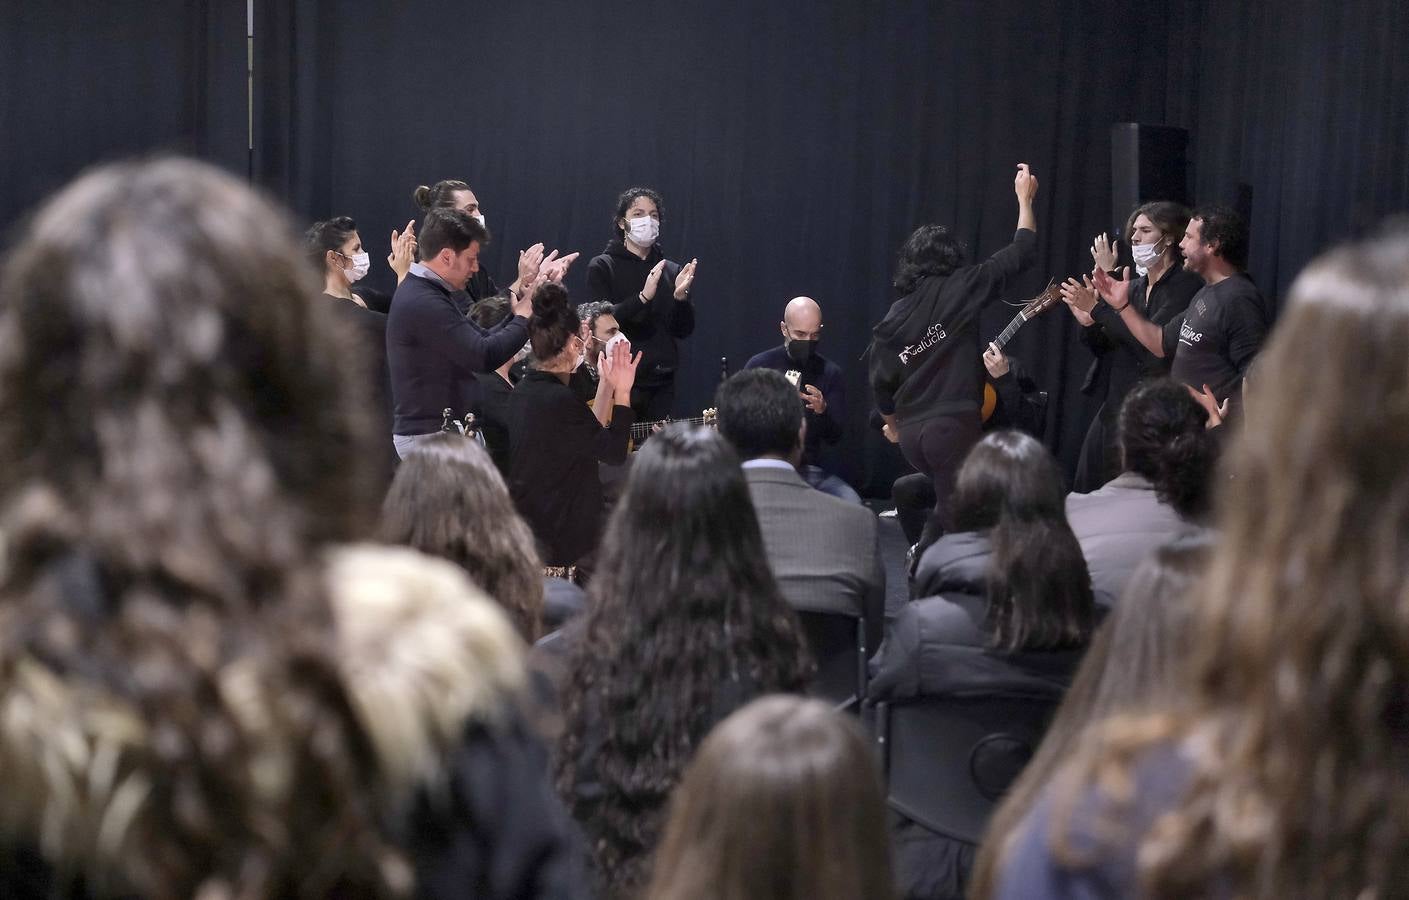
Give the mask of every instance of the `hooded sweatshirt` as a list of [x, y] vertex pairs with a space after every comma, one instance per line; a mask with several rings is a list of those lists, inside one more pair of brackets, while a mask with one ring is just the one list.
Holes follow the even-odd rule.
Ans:
[[610, 242], [604, 252], [590, 260], [587, 273], [590, 301], [610, 301], [622, 331], [632, 343], [633, 351], [643, 353], [635, 384], [643, 386], [657, 386], [671, 382], [679, 363], [677, 340], [688, 338], [694, 330], [695, 314], [693, 302], [674, 300], [675, 282], [682, 265], [666, 260], [654, 297], [648, 304], [640, 301], [640, 293], [652, 268], [665, 257], [657, 243], [643, 260], [627, 248], [620, 237]]
[[874, 330], [870, 350], [870, 379], [878, 409], [885, 414], [895, 414], [903, 427], [944, 415], [975, 413], [981, 408], [984, 371], [978, 327], [980, 310], [1003, 290], [1007, 279], [1024, 271], [1035, 261], [1036, 235], [1031, 229], [1018, 229], [1012, 243], [983, 262], [943, 275], [925, 276], [912, 292], [894, 303]]

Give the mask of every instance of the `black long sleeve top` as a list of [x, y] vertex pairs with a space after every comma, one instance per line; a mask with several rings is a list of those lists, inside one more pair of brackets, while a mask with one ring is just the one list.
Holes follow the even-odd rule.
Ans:
[[648, 304], [639, 299], [650, 270], [665, 257], [657, 244], [644, 259], [635, 256], [619, 238], [612, 241], [603, 253], [589, 261], [587, 274], [589, 297], [592, 301], [608, 301], [614, 304], [613, 312], [623, 331], [632, 342], [633, 350], [643, 354], [635, 383], [642, 386], [657, 386], [671, 381], [679, 364], [678, 341], [689, 337], [695, 328], [695, 310], [692, 300], [677, 301], [674, 297], [677, 276], [681, 268], [679, 263], [666, 260], [654, 297]]
[[936, 416], [978, 412], [982, 402], [982, 387], [985, 377], [978, 327], [981, 308], [1000, 294], [1008, 279], [1029, 267], [1036, 257], [1036, 233], [1028, 229], [1017, 229], [1012, 243], [981, 263], [964, 267], [946, 275], [924, 277], [912, 292], [894, 303], [874, 331], [870, 351], [870, 380], [878, 409], [884, 414], [895, 414], [903, 425], [921, 422]]
[[407, 435], [431, 433], [440, 429], [444, 409], [451, 408], [457, 419], [476, 407], [478, 386], [474, 374], [493, 370], [511, 358], [527, 341], [526, 318], [513, 316], [486, 332], [463, 315], [453, 292], [441, 282], [412, 272], [396, 290], [387, 320], [386, 349], [394, 413], [393, 433]]
[[628, 406], [615, 405], [609, 426], [602, 426], [593, 413], [556, 374], [531, 369], [513, 390], [509, 402], [509, 434], [510, 438], [509, 487], [513, 501], [538, 540], [545, 566], [574, 566], [595, 549], [601, 534], [604, 512], [604, 496], [597, 468], [598, 462], [616, 465], [625, 462], [634, 415]]
[[[1139, 380], [1170, 374], [1178, 334], [1171, 340], [1166, 337], [1163, 357], [1156, 356], [1131, 333], [1116, 310], [1104, 303], [1098, 303], [1092, 314], [1095, 324], [1081, 329], [1082, 340], [1095, 357], [1082, 385], [1082, 391], [1090, 396], [1101, 396], [1106, 402], [1118, 405]], [[1203, 279], [1181, 266], [1168, 272], [1149, 289], [1148, 276], [1138, 276], [1130, 286], [1130, 301], [1141, 315], [1162, 328], [1172, 321], [1182, 318], [1192, 298], [1204, 285]]]

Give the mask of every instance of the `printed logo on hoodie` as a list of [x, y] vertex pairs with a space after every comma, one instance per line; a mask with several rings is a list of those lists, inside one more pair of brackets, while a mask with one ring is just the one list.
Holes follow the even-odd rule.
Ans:
[[908, 365], [911, 360], [948, 337], [942, 323], [934, 323], [929, 327], [924, 336], [918, 343], [907, 346], [900, 351], [898, 355], [902, 365]]

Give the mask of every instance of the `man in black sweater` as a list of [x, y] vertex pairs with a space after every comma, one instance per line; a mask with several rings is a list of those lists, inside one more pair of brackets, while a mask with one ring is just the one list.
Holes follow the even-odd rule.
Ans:
[[746, 363], [744, 369], [767, 368], [784, 374], [797, 390], [804, 409], [806, 428], [799, 473], [809, 485], [830, 495], [860, 503], [860, 498], [856, 491], [840, 477], [827, 471], [821, 464], [823, 446], [836, 444], [844, 434], [846, 399], [845, 381], [839, 366], [815, 352], [823, 327], [821, 307], [810, 297], [796, 297], [787, 304], [780, 327], [784, 338], [784, 345], [757, 354]]
[[398, 454], [404, 457], [418, 440], [439, 431], [447, 407], [457, 419], [476, 406], [476, 373], [493, 371], [523, 347], [527, 339], [526, 323], [531, 311], [531, 288], [523, 290], [513, 305], [513, 315], [493, 329], [484, 330], [461, 314], [455, 298], [478, 267], [479, 250], [488, 235], [474, 218], [456, 209], [431, 209], [420, 228], [419, 243], [422, 261], [413, 265], [393, 297], [386, 330], [387, 356], [394, 412], [393, 438]]

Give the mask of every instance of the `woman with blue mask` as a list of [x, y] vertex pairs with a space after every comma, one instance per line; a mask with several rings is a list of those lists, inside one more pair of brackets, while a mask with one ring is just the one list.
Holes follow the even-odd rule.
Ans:
[[641, 369], [632, 394], [632, 406], [637, 421], [658, 421], [671, 416], [679, 357], [678, 341], [690, 337], [695, 327], [695, 313], [691, 295], [697, 260], [682, 265], [666, 258], [659, 245], [662, 199], [659, 193], [647, 187], [633, 187], [619, 195], [614, 222], [616, 235], [588, 267], [589, 300], [610, 302], [622, 331], [642, 355]]

